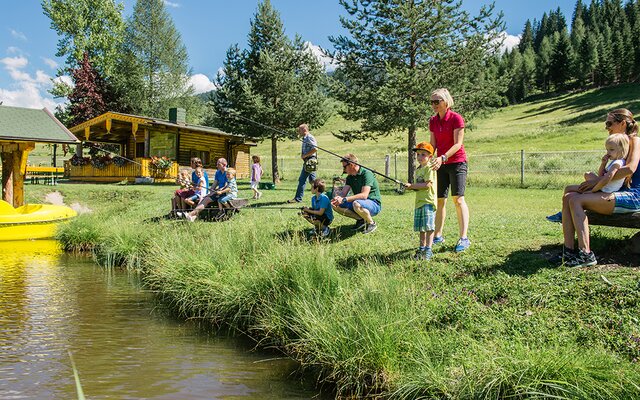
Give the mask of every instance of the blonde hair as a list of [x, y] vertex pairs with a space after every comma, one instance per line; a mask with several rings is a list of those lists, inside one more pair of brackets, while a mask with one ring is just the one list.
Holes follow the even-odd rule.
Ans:
[[625, 134], [620, 133], [618, 134], [612, 134], [608, 136], [606, 140], [605, 145], [614, 147], [617, 151], [615, 155], [614, 154], [614, 159], [625, 159], [629, 151], [629, 137]]
[[341, 161], [344, 161], [349, 163], [353, 162], [354, 163], [358, 163], [358, 159], [354, 154], [350, 153], [349, 153], [342, 157]]
[[431, 93], [431, 96], [438, 96], [444, 100], [447, 105], [448, 109], [449, 108], [453, 107], [454, 103], [454, 102], [453, 98], [447, 88], [438, 88]]
[[231, 176], [235, 178], [236, 176], [236, 170], [233, 168], [228, 168], [226, 171], [226, 173], [231, 175]]
[[204, 168], [201, 166], [199, 166], [195, 168], [196, 173], [199, 174], [204, 174]]

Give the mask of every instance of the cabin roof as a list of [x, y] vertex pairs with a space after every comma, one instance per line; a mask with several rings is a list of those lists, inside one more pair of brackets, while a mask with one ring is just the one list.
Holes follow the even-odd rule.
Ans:
[[0, 141], [25, 142], [64, 143], [72, 144], [79, 143], [78, 139], [59, 121], [55, 117], [50, 111], [45, 108], [41, 109], [36, 109], [8, 106], [0, 106]]

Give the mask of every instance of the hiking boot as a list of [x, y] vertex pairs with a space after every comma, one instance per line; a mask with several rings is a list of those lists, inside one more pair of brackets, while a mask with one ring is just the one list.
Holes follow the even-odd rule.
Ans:
[[572, 267], [578, 267], [593, 266], [597, 264], [597, 260], [594, 253], [592, 251], [588, 253], [585, 252], [580, 248], [574, 256], [567, 260], [565, 260], [565, 265]]
[[435, 236], [433, 240], [433, 245], [441, 244], [444, 243], [445, 240], [443, 236]]
[[369, 234], [376, 230], [377, 228], [377, 224], [374, 222], [370, 224], [366, 224], [364, 230], [363, 229], [363, 234]]
[[364, 219], [358, 219], [354, 225], [353, 224], [353, 229], [355, 230], [359, 230], [365, 228], [366, 223]]
[[455, 252], [461, 252], [469, 248], [470, 246], [470, 242], [468, 238], [460, 238], [455, 247]]
[[557, 213], [552, 215], [547, 216], [546, 219], [551, 222], [560, 223], [562, 222], [562, 213], [561, 211]]

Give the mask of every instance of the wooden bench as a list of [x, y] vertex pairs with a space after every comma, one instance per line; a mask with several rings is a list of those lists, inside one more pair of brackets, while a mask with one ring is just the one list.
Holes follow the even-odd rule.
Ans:
[[[620, 214], [604, 215], [588, 211], [587, 212], [588, 219], [590, 225], [594, 225], [615, 227], [619, 227], [635, 229], [640, 229], [640, 212]], [[635, 254], [640, 254], [640, 232], [638, 232], [631, 238], [632, 248], [632, 252]]]
[[64, 175], [64, 168], [60, 167], [29, 166], [27, 166], [25, 180], [29, 180], [33, 184], [39, 184], [41, 180], [45, 184], [56, 185], [58, 179]]
[[199, 214], [199, 218], [204, 220], [211, 221], [222, 221], [230, 219], [234, 215], [238, 213], [241, 208], [246, 207], [249, 203], [248, 199], [241, 198], [237, 198], [230, 202], [233, 207], [225, 209], [221, 215], [217, 202], [212, 202]]

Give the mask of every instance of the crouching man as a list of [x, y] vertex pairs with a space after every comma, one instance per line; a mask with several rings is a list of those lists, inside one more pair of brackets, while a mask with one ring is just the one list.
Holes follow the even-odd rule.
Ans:
[[[369, 234], [376, 230], [377, 226], [373, 219], [381, 210], [381, 196], [378, 182], [373, 173], [369, 170], [358, 165], [358, 158], [352, 154], [347, 154], [341, 160], [343, 172], [347, 174], [346, 183], [340, 192], [333, 198], [331, 202], [333, 210], [342, 215], [356, 220], [354, 227], [355, 230], [363, 229], [363, 234]], [[351, 190], [352, 195], [348, 196]]]

